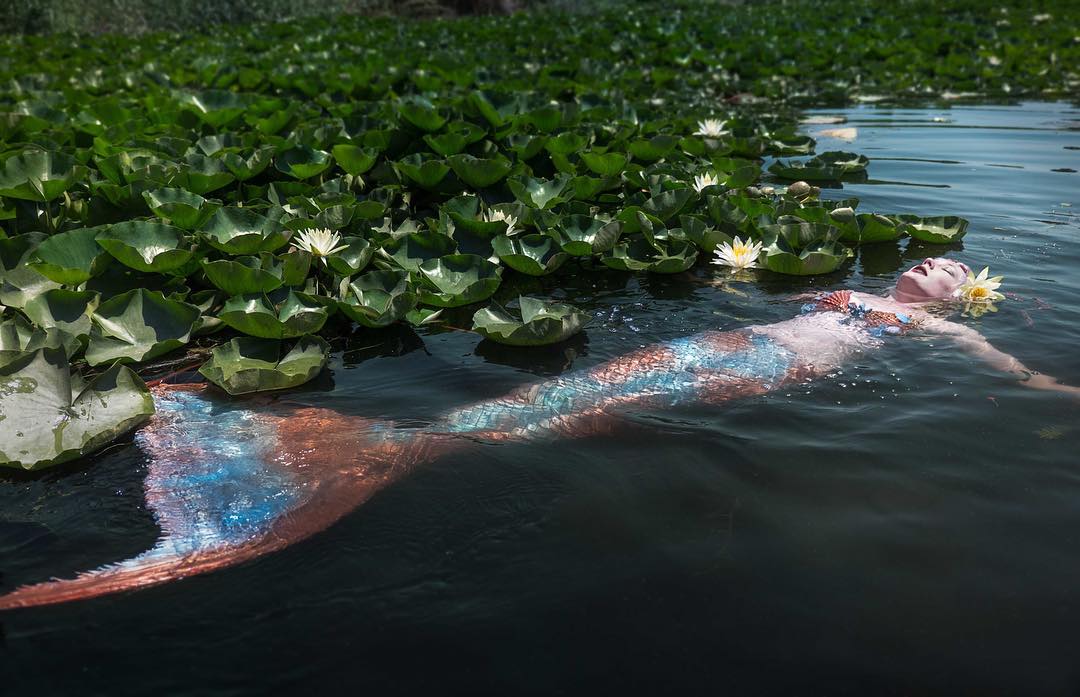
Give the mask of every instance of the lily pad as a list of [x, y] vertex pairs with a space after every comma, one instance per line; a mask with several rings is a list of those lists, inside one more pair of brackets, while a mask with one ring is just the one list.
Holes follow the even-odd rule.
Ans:
[[76, 387], [81, 381], [73, 380], [67, 358], [61, 350], [44, 348], [30, 353], [0, 368], [0, 465], [27, 470], [41, 469], [91, 454], [142, 424], [154, 413], [153, 399], [142, 380], [130, 368], [115, 364], [80, 389]]
[[558, 174], [551, 180], [546, 180], [525, 176], [512, 178], [508, 182], [508, 186], [518, 200], [531, 208], [546, 209], [567, 199], [561, 196], [572, 177], [567, 174]]
[[387, 243], [383, 248], [384, 253], [395, 261], [399, 266], [408, 271], [414, 272], [418, 271], [421, 264], [429, 260], [438, 258], [454, 251], [456, 245], [453, 239], [445, 235], [431, 231], [414, 232]]
[[250, 255], [265, 251], [273, 252], [286, 244], [292, 233], [277, 221], [264, 216], [250, 209], [235, 207], [225, 207], [217, 211], [202, 229], [200, 233], [212, 247], [229, 254], [238, 255]]
[[901, 215], [896, 218], [901, 222], [905, 230], [914, 238], [921, 241], [936, 244], [945, 244], [959, 241], [966, 233], [969, 224], [968, 220], [955, 216], [922, 217], [907, 215]]
[[30, 300], [23, 308], [24, 313], [38, 326], [46, 329], [55, 328], [74, 337], [87, 336], [92, 326], [91, 317], [99, 303], [99, 294], [89, 291], [77, 291], [62, 289], [52, 289]]
[[474, 189], [481, 189], [489, 187], [504, 179], [509, 173], [512, 167], [510, 160], [502, 156], [491, 158], [479, 158], [466, 154], [459, 154], [446, 159], [450, 166], [461, 180]]
[[282, 286], [284, 282], [284, 264], [268, 252], [258, 256], [245, 256], [227, 260], [202, 261], [203, 271], [212, 284], [230, 296], [254, 293], [268, 293]]
[[332, 149], [332, 154], [339, 166], [349, 174], [355, 176], [363, 174], [372, 168], [378, 159], [379, 150], [350, 144], [337, 144]]
[[395, 163], [396, 168], [409, 179], [421, 187], [430, 190], [435, 189], [445, 178], [451, 170], [450, 166], [441, 160], [434, 159], [424, 160], [420, 154], [415, 154]]
[[32, 150], [7, 158], [0, 163], [0, 196], [17, 199], [41, 202], [53, 201], [86, 177], [87, 169], [68, 155], [37, 150]]
[[143, 361], [155, 358], [185, 345], [190, 339], [193, 328], [200, 315], [200, 310], [192, 304], [166, 298], [161, 292], [138, 288], [113, 297], [101, 303], [92, 317], [93, 321], [85, 354], [88, 364], [95, 365], [117, 360], [130, 361]]
[[517, 346], [536, 346], [554, 344], [565, 340], [581, 331], [591, 319], [587, 314], [569, 304], [549, 303], [523, 295], [519, 300], [520, 316], [493, 302], [489, 307], [478, 310], [473, 316], [473, 329], [486, 338], [501, 344]]
[[219, 316], [223, 323], [236, 330], [248, 335], [261, 338], [276, 339], [294, 338], [317, 332], [321, 329], [328, 316], [326, 308], [309, 298], [290, 290], [285, 295], [277, 294], [273, 298], [260, 294], [250, 294], [235, 296], [226, 301]]
[[345, 237], [340, 241], [345, 248], [327, 257], [326, 261], [332, 270], [343, 276], [349, 276], [359, 273], [369, 264], [374, 254], [375, 249], [368, 241], [361, 237]]
[[105, 227], [93, 227], [73, 230], [56, 234], [46, 239], [33, 251], [28, 261], [29, 266], [45, 277], [57, 283], [68, 285], [79, 285], [102, 272], [113, 258], [96, 242], [96, 237]]
[[142, 195], [150, 209], [158, 216], [185, 230], [193, 230], [200, 227], [221, 207], [220, 203], [209, 201], [198, 195], [181, 189], [169, 188], [163, 188], [145, 191]]
[[429, 260], [420, 265], [419, 270], [427, 284], [419, 289], [420, 301], [425, 304], [440, 307], [456, 307], [481, 301], [491, 296], [501, 283], [502, 267], [477, 255], [463, 254], [455, 254]]
[[669, 245], [659, 242], [650, 242], [642, 237], [629, 242], [616, 245], [607, 256], [602, 257], [602, 262], [608, 267], [623, 271], [641, 271], [664, 274], [680, 273], [689, 269], [695, 263], [698, 253], [694, 245], [688, 242], [674, 242]]
[[569, 258], [569, 254], [560, 250], [559, 246], [551, 236], [540, 234], [530, 234], [512, 238], [502, 235], [495, 238], [492, 245], [494, 252], [504, 264], [517, 271], [532, 276], [542, 276], [554, 272]]
[[323, 173], [332, 165], [333, 161], [331, 154], [324, 151], [315, 149], [305, 145], [297, 145], [278, 153], [275, 159], [275, 166], [279, 171], [299, 180], [309, 179]]
[[238, 337], [213, 349], [210, 359], [198, 370], [203, 376], [232, 395], [291, 388], [308, 382], [320, 373], [328, 361], [329, 345], [319, 337], [303, 337], [282, 357], [282, 344], [276, 340], [248, 337]]
[[772, 225], [762, 227], [763, 247], [760, 263], [766, 268], [777, 273], [792, 275], [813, 275], [833, 272], [843, 263], [853, 256], [852, 250], [839, 242], [840, 232], [835, 226], [804, 222]]
[[408, 275], [401, 271], [389, 270], [369, 272], [360, 276], [350, 284], [344, 299], [337, 302], [337, 307], [349, 318], [367, 327], [376, 328], [385, 327], [406, 317], [417, 306], [417, 295], [408, 282]]
[[34, 326], [20, 315], [15, 316], [0, 323], [0, 366], [5, 365], [27, 353], [43, 348], [60, 349], [69, 359], [82, 349], [82, 343], [74, 336], [55, 328], [47, 329], [38, 326]]
[[163, 272], [175, 270], [185, 265], [193, 256], [192, 250], [187, 248], [183, 230], [159, 222], [141, 221], [130, 221], [109, 226], [97, 234], [96, 239], [97, 243], [123, 264], [138, 271], [149, 272]]
[[562, 251], [574, 256], [589, 256], [609, 251], [614, 247], [622, 232], [622, 223], [618, 221], [606, 221], [586, 215], [574, 214], [561, 219], [554, 230], [560, 237]]
[[602, 154], [590, 152], [581, 153], [581, 159], [588, 169], [594, 173], [603, 177], [610, 177], [620, 175], [625, 168], [628, 161], [626, 155], [616, 152], [611, 152]]

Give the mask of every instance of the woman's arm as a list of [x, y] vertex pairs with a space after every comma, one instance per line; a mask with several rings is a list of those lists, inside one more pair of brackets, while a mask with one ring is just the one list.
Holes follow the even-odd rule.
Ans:
[[957, 323], [935, 318], [930, 318], [923, 321], [920, 326], [926, 331], [948, 337], [959, 347], [968, 353], [981, 359], [995, 369], [1013, 374], [1019, 378], [1025, 386], [1035, 389], [1057, 391], [1080, 397], [1080, 388], [1060, 383], [1056, 378], [1030, 369], [1015, 357], [997, 349], [986, 340], [978, 331]]

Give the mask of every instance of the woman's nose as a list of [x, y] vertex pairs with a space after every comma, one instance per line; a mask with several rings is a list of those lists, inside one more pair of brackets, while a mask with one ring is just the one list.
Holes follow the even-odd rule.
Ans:
[[934, 269], [934, 262], [933, 258], [926, 258], [923, 262], [923, 264], [927, 264], [930, 269]]

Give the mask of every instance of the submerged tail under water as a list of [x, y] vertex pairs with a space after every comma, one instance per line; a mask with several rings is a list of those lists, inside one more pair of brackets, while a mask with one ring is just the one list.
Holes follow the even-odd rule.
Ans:
[[290, 407], [264, 401], [228, 402], [203, 385], [164, 385], [154, 388], [157, 414], [135, 437], [150, 459], [144, 495], [163, 533], [154, 547], [135, 557], [64, 579], [20, 587], [0, 598], [0, 610], [73, 601], [142, 588], [239, 564], [281, 549], [322, 531], [417, 465], [479, 442], [582, 437], [611, 431], [619, 411], [636, 406], [663, 406], [694, 402], [716, 402], [764, 392], [809, 375], [790, 351], [750, 331], [710, 332], [646, 348], [597, 367], [527, 387], [504, 397], [455, 410], [426, 428], [400, 428], [389, 422], [363, 419], [320, 408]]

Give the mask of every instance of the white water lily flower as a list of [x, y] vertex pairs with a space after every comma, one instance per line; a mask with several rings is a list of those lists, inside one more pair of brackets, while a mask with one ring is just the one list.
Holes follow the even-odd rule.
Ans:
[[726, 134], [724, 128], [725, 122], [718, 119], [705, 119], [698, 122], [698, 129], [694, 135], [716, 138]]
[[989, 269], [985, 267], [977, 276], [968, 270], [967, 279], [956, 292], [957, 297], [967, 303], [980, 304], [985, 304], [1004, 299], [1005, 296], [997, 291], [1001, 284], [1003, 276], [988, 277]]
[[314, 257], [322, 259], [325, 265], [325, 257], [347, 248], [347, 245], [340, 245], [341, 239], [339, 234], [328, 229], [314, 228], [298, 232], [298, 239], [291, 244], [294, 248], [311, 253]]
[[722, 243], [716, 250], [717, 258], [712, 260], [713, 264], [729, 266], [732, 274], [744, 269], [756, 267], [756, 261], [762, 250], [762, 243], [754, 242], [748, 238], [745, 242], [736, 236], [732, 243]]
[[714, 186], [719, 184], [719, 181], [715, 173], [711, 172], [707, 172], [696, 176], [693, 183], [695, 190], [699, 193], [704, 189], [710, 186]]
[[484, 212], [483, 217], [484, 222], [505, 222], [507, 226], [506, 235], [511, 235], [518, 230], [516, 226], [518, 222], [518, 218], [501, 210], [496, 210], [490, 209]]

